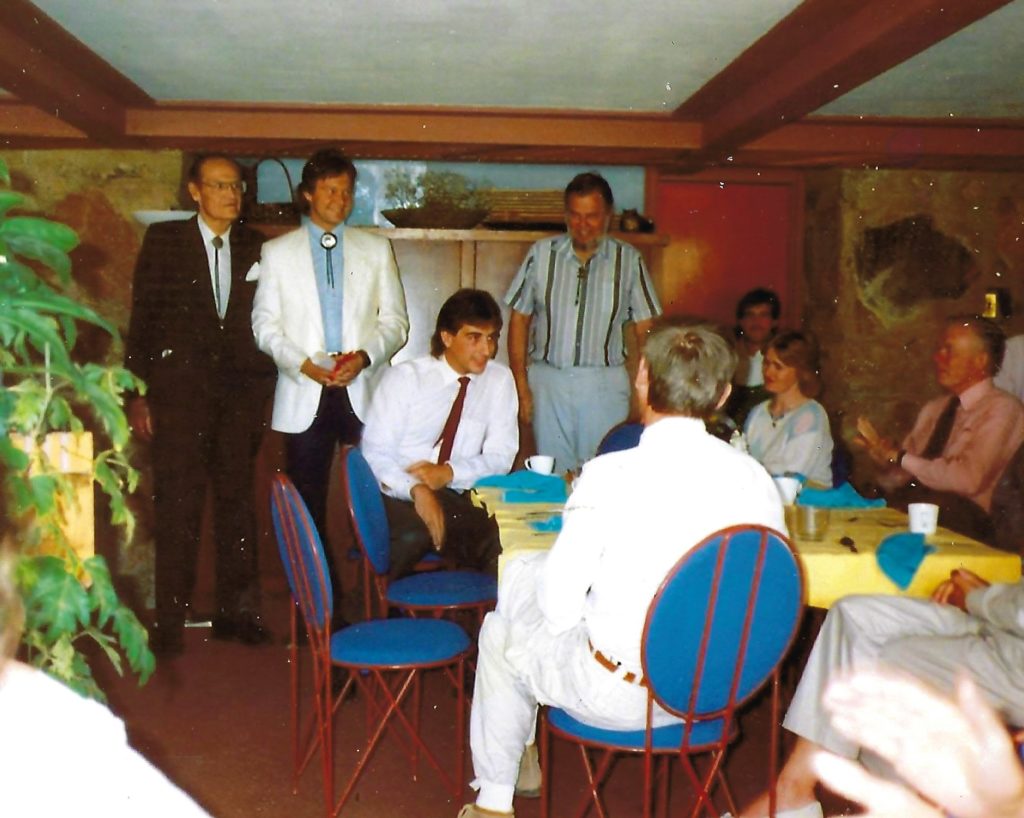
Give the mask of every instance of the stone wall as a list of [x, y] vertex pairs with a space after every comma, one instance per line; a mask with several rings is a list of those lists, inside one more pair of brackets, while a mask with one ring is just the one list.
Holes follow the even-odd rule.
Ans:
[[[847, 442], [853, 438], [857, 415], [867, 415], [882, 432], [899, 437], [908, 430], [922, 402], [940, 393], [931, 359], [944, 316], [982, 311], [987, 288], [1007, 288], [1014, 314], [1001, 322], [1009, 334], [1024, 332], [1024, 175], [900, 170], [881, 171], [830, 171], [807, 174], [804, 322], [822, 342], [825, 391], [822, 399]], [[855, 457], [858, 477], [868, 474], [863, 457]]]

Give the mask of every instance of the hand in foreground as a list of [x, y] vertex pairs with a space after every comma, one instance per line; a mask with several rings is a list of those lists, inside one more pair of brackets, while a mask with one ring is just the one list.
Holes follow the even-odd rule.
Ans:
[[151, 414], [146, 399], [141, 397], [136, 397], [128, 404], [128, 416], [129, 428], [137, 437], [145, 442], [149, 442], [153, 439], [154, 427]]
[[445, 535], [445, 523], [443, 510], [433, 491], [426, 485], [421, 483], [414, 486], [411, 492], [415, 510], [426, 526], [435, 551], [440, 551]]
[[990, 583], [967, 569], [955, 569], [950, 573], [950, 578], [939, 585], [932, 594], [932, 600], [941, 604], [948, 604], [966, 612], [966, 596], [975, 589], [987, 587]]
[[822, 781], [846, 797], [864, 805], [870, 818], [939, 818], [945, 811], [959, 818], [1024, 818], [1024, 773], [1007, 730], [971, 680], [965, 676], [957, 679], [955, 702], [912, 677], [888, 671], [864, 670], [831, 683], [822, 701], [832, 715], [833, 725], [846, 736], [891, 762], [898, 775], [942, 809], [932, 808], [903, 785], [876, 779], [858, 765], [822, 753], [812, 762]]
[[454, 477], [453, 468], [448, 464], [438, 464], [427, 461], [418, 461], [407, 468], [406, 471], [432, 490], [437, 490], [448, 485]]
[[865, 449], [871, 459], [878, 465], [892, 465], [898, 453], [898, 449], [892, 441], [881, 436], [870, 421], [863, 417], [858, 417], [856, 425], [858, 433], [853, 442]]

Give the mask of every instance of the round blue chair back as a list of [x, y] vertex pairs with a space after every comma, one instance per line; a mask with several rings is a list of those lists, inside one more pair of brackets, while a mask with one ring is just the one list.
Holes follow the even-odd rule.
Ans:
[[717, 532], [683, 556], [667, 577], [650, 606], [643, 644], [643, 669], [656, 700], [667, 710], [692, 720], [713, 718], [741, 704], [767, 680], [790, 646], [803, 609], [803, 581], [800, 566], [790, 546], [779, 533], [761, 526], [741, 526]]
[[343, 451], [343, 478], [348, 496], [356, 536], [374, 572], [379, 575], [387, 574], [390, 566], [390, 537], [388, 523], [378, 482], [359, 448], [351, 447]]
[[321, 539], [306, 505], [291, 481], [283, 475], [277, 475], [273, 481], [271, 501], [272, 519], [280, 554], [293, 599], [297, 602], [308, 626], [318, 628], [328, 628], [333, 610], [333, 591]]
[[634, 448], [637, 446], [644, 428], [642, 423], [635, 423], [624, 422], [612, 427], [602, 440], [597, 449], [597, 455]]

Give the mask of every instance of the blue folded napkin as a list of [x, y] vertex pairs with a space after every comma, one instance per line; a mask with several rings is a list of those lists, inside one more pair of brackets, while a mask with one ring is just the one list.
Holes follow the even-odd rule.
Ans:
[[900, 589], [905, 590], [909, 585], [925, 557], [936, 550], [934, 546], [926, 544], [924, 534], [903, 532], [890, 535], [880, 543], [876, 552], [876, 558], [880, 568]]
[[540, 532], [560, 532], [562, 528], [562, 514], [554, 514], [544, 520], [533, 521], [529, 523], [530, 527], [534, 530]]
[[494, 487], [504, 489], [503, 500], [510, 503], [526, 503], [543, 502], [564, 503], [568, 497], [567, 484], [560, 475], [543, 475], [527, 470], [520, 470], [506, 475], [494, 475], [482, 478], [476, 482], [475, 487]]
[[798, 496], [796, 501], [797, 505], [812, 506], [830, 508], [876, 508], [885, 506], [885, 499], [867, 499], [860, 495], [849, 482], [847, 482], [836, 488], [830, 489], [817, 489], [805, 487]]

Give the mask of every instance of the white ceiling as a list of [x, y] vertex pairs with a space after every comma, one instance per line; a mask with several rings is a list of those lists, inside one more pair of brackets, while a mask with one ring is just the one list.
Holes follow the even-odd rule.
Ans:
[[[655, 0], [632, 5], [606, 0], [517, 0], [501, 3], [488, 0], [305, 0], [33, 0], [38, 7], [157, 100], [465, 106], [670, 113], [799, 4], [798, 0]], [[1024, 110], [1024, 0], [1017, 0], [822, 108], [820, 113], [857, 116], [969, 117], [1020, 117]]]
[[1024, 118], [1024, 3], [1016, 1], [971, 24], [955, 34], [821, 108], [817, 113], [831, 115], [938, 118], [943, 117], [986, 118]]

